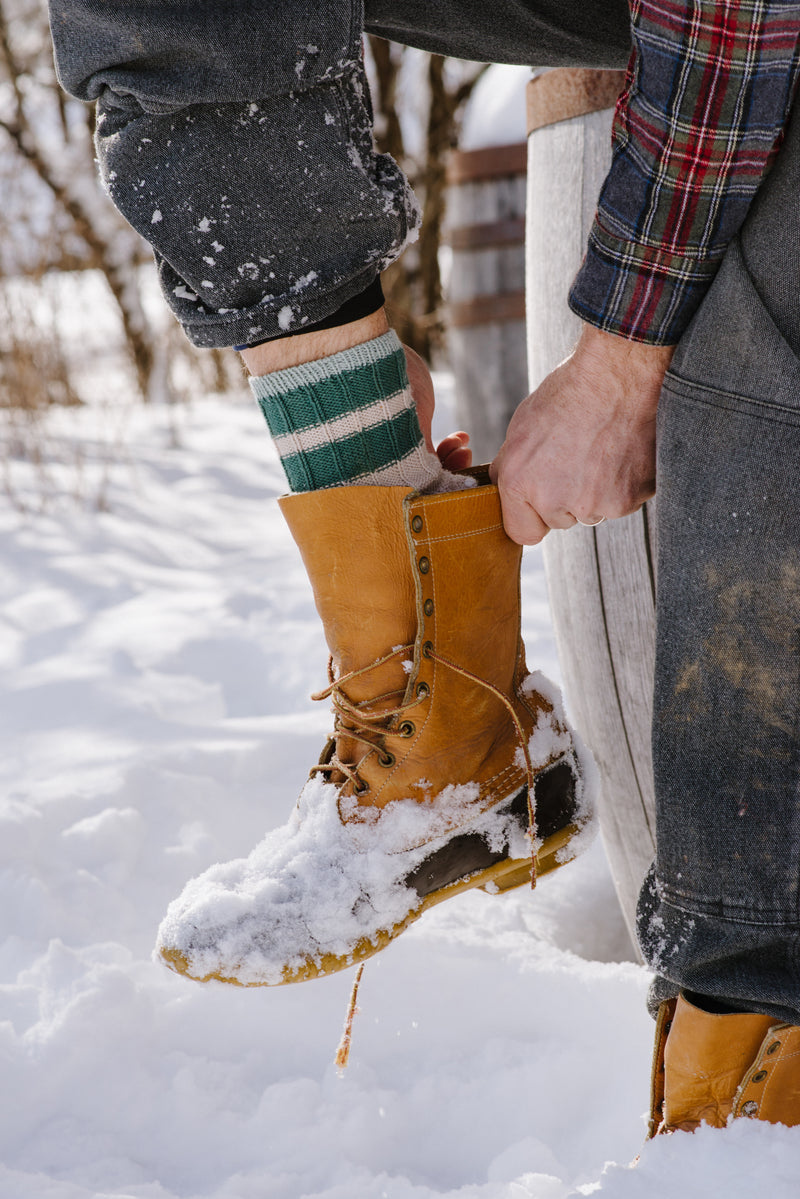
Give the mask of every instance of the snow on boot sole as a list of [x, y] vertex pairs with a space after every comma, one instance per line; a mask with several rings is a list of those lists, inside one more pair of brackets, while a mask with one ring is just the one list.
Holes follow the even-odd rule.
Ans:
[[214, 866], [188, 884], [170, 907], [159, 931], [157, 953], [168, 965], [189, 977], [249, 985], [276, 985], [326, 974], [378, 951], [429, 907], [472, 886], [502, 892], [530, 879], [531, 826], [542, 869], [574, 853], [571, 825], [582, 830], [592, 812], [581, 751], [564, 715], [557, 691], [541, 674], [528, 675], [520, 632], [520, 548], [504, 532], [499, 496], [483, 467], [473, 472], [476, 487], [428, 496], [401, 487], [345, 487], [288, 496], [279, 502], [306, 566], [330, 651], [329, 686], [316, 697], [332, 699], [334, 729], [287, 823], [267, 835], [246, 859]]
[[[282, 985], [304, 981], [343, 970], [378, 953], [429, 909], [474, 887], [496, 895], [531, 883], [532, 862], [529, 850], [527, 788], [523, 788], [510, 802], [497, 804], [496, 817], [507, 822], [504, 846], [491, 848], [491, 830], [458, 829], [400, 879], [414, 904], [397, 922], [356, 939], [347, 953], [322, 952], [270, 973], [269, 977], [247, 977], [253, 967], [242, 961], [231, 961], [228, 969], [203, 970], [203, 947], [195, 954], [165, 944], [158, 950], [163, 961], [174, 971], [197, 982], [216, 981], [244, 987]], [[574, 857], [573, 843], [582, 829], [572, 818], [578, 814], [575, 787], [578, 767], [571, 754], [537, 777], [537, 792], [543, 792], [537, 804], [541, 820], [535, 857], [537, 878], [551, 872]], [[527, 851], [525, 856], [518, 856], [521, 848]], [[478, 823], [486, 823], [486, 813]]]

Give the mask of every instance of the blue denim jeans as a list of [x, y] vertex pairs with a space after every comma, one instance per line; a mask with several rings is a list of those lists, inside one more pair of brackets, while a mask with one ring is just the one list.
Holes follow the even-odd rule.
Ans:
[[[658, 857], [641, 896], [639, 930], [644, 955], [656, 973], [655, 1001], [683, 987], [800, 1024], [800, 490], [796, 481], [800, 460], [800, 124], [796, 121], [774, 167], [673, 362], [660, 405], [658, 480], [658, 580], [654, 742]], [[126, 217], [153, 245], [166, 297], [191, 339], [202, 346], [229, 345], [272, 336], [322, 319], [366, 287], [412, 234], [419, 217], [397, 165], [372, 148], [370, 107], [360, 56], [361, 26], [403, 42], [475, 59], [555, 65], [624, 66], [629, 50], [627, 5], [619, 0], [505, 0], [487, 16], [484, 0], [367, 0], [365, 14], [357, 3], [164, 0], [146, 5], [98, 5], [95, 0], [51, 0], [51, 21], [60, 75], [68, 91], [98, 102], [98, 154], [108, 190]]]
[[784, 146], [698, 314], [679, 345], [659, 403], [657, 525], [657, 657], [653, 740], [657, 806], [657, 859], [639, 902], [639, 935], [647, 960], [659, 974], [652, 999], [674, 995], [677, 985], [800, 1025], [800, 398], [800, 115], [796, 106]]
[[59, 76], [66, 89], [83, 99], [98, 101], [97, 152], [104, 183], [123, 216], [153, 245], [165, 297], [193, 343], [203, 346], [239, 345], [290, 332], [325, 318], [366, 288], [414, 235], [420, 219], [415, 201], [394, 160], [373, 150], [370, 103], [361, 58], [362, 28], [466, 57], [558, 65], [586, 60], [599, 65], [624, 66], [630, 48], [626, 0], [582, 0], [580, 7], [560, 0], [511, 0], [488, 22], [482, 0], [376, 0], [363, 12], [360, 0], [325, 4], [306, 0], [160, 0], [146, 4], [98, 4], [96, 0], [50, 0], [51, 26]]

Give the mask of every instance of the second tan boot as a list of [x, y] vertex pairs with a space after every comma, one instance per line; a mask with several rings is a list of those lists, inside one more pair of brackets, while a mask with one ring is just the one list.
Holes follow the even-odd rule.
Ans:
[[483, 475], [475, 488], [427, 496], [399, 487], [345, 487], [288, 496], [280, 504], [307, 568], [331, 653], [329, 685], [321, 695], [333, 701], [334, 730], [287, 824], [268, 835], [247, 859], [214, 867], [188, 885], [170, 908], [159, 932], [158, 953], [172, 968], [192, 978], [257, 986], [293, 982], [341, 969], [378, 951], [433, 904], [474, 886], [497, 892], [531, 881], [533, 860], [540, 874], [574, 856], [576, 835], [591, 814], [583, 772], [555, 690], [527, 672], [520, 634], [519, 578], [521, 550], [503, 531], [498, 492]]
[[703, 1122], [720, 1129], [732, 1119], [743, 1117], [792, 1126], [800, 1124], [800, 1027], [780, 1023], [770, 1016], [746, 1013], [714, 1014], [701, 1010], [682, 996], [660, 1005], [654, 1057], [650, 1135], [678, 1131], [693, 1131]]

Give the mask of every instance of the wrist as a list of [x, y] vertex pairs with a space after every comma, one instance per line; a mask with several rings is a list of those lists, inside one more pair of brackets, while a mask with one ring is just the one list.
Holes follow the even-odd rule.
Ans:
[[672, 346], [651, 345], [603, 330], [584, 321], [576, 348], [575, 353], [589, 362], [604, 366], [614, 371], [642, 375], [652, 374], [661, 378], [668, 367], [676, 347]]
[[573, 369], [606, 408], [614, 403], [613, 397], [627, 410], [635, 409], [639, 412], [653, 412], [657, 406], [664, 375], [669, 366], [675, 346], [653, 346], [631, 340], [585, 323], [571, 360]]

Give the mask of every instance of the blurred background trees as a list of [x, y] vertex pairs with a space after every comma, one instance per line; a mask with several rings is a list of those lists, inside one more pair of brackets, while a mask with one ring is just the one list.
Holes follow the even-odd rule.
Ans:
[[[126, 367], [127, 387], [143, 400], [172, 399], [197, 386], [223, 389], [239, 371], [233, 354], [193, 351], [157, 296], [149, 248], [121, 219], [102, 191], [93, 155], [94, 109], [66, 96], [57, 85], [50, 46], [46, 6], [42, 0], [0, 0], [0, 379], [0, 406], [30, 409], [82, 402], [80, 352], [93, 337], [74, 336], [80, 312], [64, 313], [63, 280], [91, 275], [95, 288], [102, 287], [110, 316], [113, 312]], [[401, 337], [428, 360], [441, 344], [444, 327], [440, 262], [447, 154], [456, 145], [463, 109], [484, 68], [409, 49], [370, 37], [367, 46], [378, 148], [393, 155], [408, 174], [424, 209], [422, 236], [385, 275], [384, 284], [393, 320]]]
[[21, 281], [31, 280], [41, 284], [47, 274], [71, 271], [96, 271], [104, 280], [109, 300], [117, 309], [135, 388], [144, 399], [151, 396], [158, 357], [157, 342], [143, 306], [139, 268], [147, 260], [140, 239], [121, 221], [102, 193], [93, 159], [93, 108], [68, 99], [57, 85], [52, 59], [46, 9], [40, 0], [0, 0], [0, 186], [4, 200], [0, 209], [0, 278], [2, 282], [3, 328], [0, 385], [3, 403], [27, 406], [51, 402], [79, 402], [58, 335], [58, 322], [31, 321], [31, 305], [41, 313], [44, 290], [33, 300]]
[[371, 65], [373, 105], [375, 110], [375, 138], [379, 150], [391, 154], [409, 177], [424, 211], [419, 240], [383, 274], [383, 283], [392, 322], [402, 340], [428, 361], [442, 348], [445, 325], [442, 289], [441, 250], [446, 206], [446, 176], [448, 155], [456, 147], [466, 106], [486, 67], [409, 49], [371, 36], [367, 40]]

